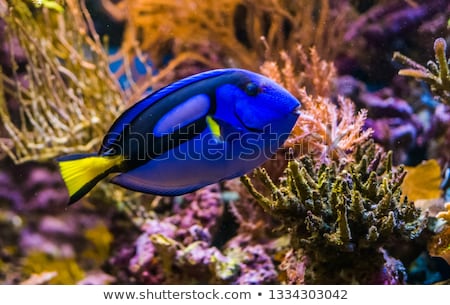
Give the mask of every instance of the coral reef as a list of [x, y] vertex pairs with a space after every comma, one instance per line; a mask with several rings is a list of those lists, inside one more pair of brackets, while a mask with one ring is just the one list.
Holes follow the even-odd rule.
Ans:
[[409, 69], [402, 69], [399, 71], [399, 75], [412, 77], [423, 80], [430, 84], [432, 92], [439, 97], [440, 101], [445, 104], [450, 104], [450, 77], [449, 66], [446, 55], [447, 44], [444, 38], [437, 38], [434, 43], [434, 49], [436, 61], [430, 61], [427, 63], [428, 69], [398, 52], [394, 52], [393, 59], [397, 60], [410, 67]]
[[393, 150], [393, 156], [394, 164], [398, 164], [413, 163], [410, 157], [410, 152], [423, 146], [425, 141], [425, 136], [429, 128], [421, 121], [418, 113], [415, 113], [414, 108], [405, 100], [395, 95], [391, 88], [384, 88], [374, 92], [369, 92], [364, 84], [349, 76], [338, 79], [338, 91], [342, 94], [352, 99], [358, 108], [367, 109], [367, 117], [364, 124], [364, 128], [373, 130], [372, 136], [376, 143], [380, 144], [387, 150]]
[[406, 56], [398, 52], [394, 52], [393, 59], [398, 61], [408, 66], [409, 68], [399, 70], [399, 75], [412, 77], [419, 80], [423, 80], [430, 85], [431, 91], [435, 98], [442, 103], [436, 106], [433, 114], [432, 125], [430, 129], [429, 136], [431, 140], [429, 146], [429, 152], [430, 157], [439, 159], [442, 164], [450, 161], [449, 153], [447, 148], [450, 144], [450, 114], [450, 76], [448, 60], [446, 54], [447, 44], [444, 38], [437, 38], [434, 43], [435, 61], [428, 61], [427, 68], [418, 63]]
[[127, 281], [130, 276], [138, 283], [153, 284], [190, 284], [194, 283], [211, 284], [247, 284], [276, 283], [277, 273], [271, 258], [266, 248], [261, 245], [253, 245], [248, 243], [248, 237], [243, 234], [238, 235], [228, 242], [222, 250], [214, 246], [215, 240], [222, 233], [219, 229], [219, 225], [223, 216], [223, 202], [216, 184], [189, 195], [184, 196], [181, 201], [172, 206], [172, 211], [167, 216], [161, 215], [155, 215], [145, 218], [140, 228], [142, 232], [136, 241], [133, 247], [119, 251], [110, 261], [110, 266], [126, 265], [128, 270], [125, 279], [118, 278], [119, 282], [123, 280]]
[[285, 148], [291, 148], [299, 155], [310, 154], [322, 163], [327, 164], [333, 160], [337, 161], [342, 158], [351, 158], [351, 153], [358, 143], [364, 143], [372, 133], [371, 129], [363, 130], [367, 110], [361, 110], [355, 118], [354, 114], [355, 108], [352, 101], [341, 96], [333, 93], [336, 77], [334, 65], [320, 58], [315, 48], [311, 48], [309, 57], [301, 46], [297, 46], [297, 56], [303, 67], [302, 72], [297, 72], [293, 59], [284, 52], [280, 54], [282, 60], [280, 64], [272, 61], [266, 61], [261, 68], [262, 72], [285, 86], [289, 91], [294, 93], [302, 103], [302, 114], [293, 129], [289, 138], [285, 143]]
[[[13, 113], [6, 101], [0, 99], [0, 117], [10, 139], [0, 141], [0, 148], [10, 156], [16, 163], [34, 160], [47, 160], [63, 153], [91, 151], [100, 144], [104, 133], [110, 123], [123, 109], [124, 96], [108, 68], [108, 59], [95, 32], [84, 19], [88, 16], [84, 7], [79, 5], [77, 1], [66, 1], [67, 9], [62, 12], [45, 9], [33, 10], [23, 1], [15, 1], [4, 18], [8, 25], [5, 35], [10, 46], [15, 42], [19, 44], [29, 67], [21, 78], [23, 82], [19, 82], [16, 68], [18, 64], [11, 50], [9, 55], [13, 66], [11, 77], [1, 76], [0, 97], [5, 90], [19, 105]], [[58, 29], [53, 32], [48, 29]]]
[[420, 216], [420, 211], [415, 208], [413, 204], [402, 197], [400, 187], [405, 174], [401, 167], [397, 170], [392, 167], [392, 155], [382, 153], [370, 140], [353, 154], [354, 162], [333, 163], [329, 166], [314, 163], [310, 156], [306, 156], [299, 160], [291, 160], [286, 169], [284, 179], [276, 186], [264, 169], [257, 169], [256, 174], [271, 195], [266, 197], [254, 188], [247, 176], [241, 180], [267, 212], [281, 219], [286, 230], [291, 232], [291, 244], [294, 249], [301, 249], [307, 258], [304, 282], [309, 283], [371, 283], [373, 275], [381, 272], [384, 261], [380, 248], [395, 242], [417, 238], [426, 226], [426, 218]]
[[[112, 122], [125, 108], [140, 99], [143, 93], [153, 86], [157, 86], [162, 79], [167, 79], [170, 73], [184, 57], [177, 59], [155, 76], [151, 74], [151, 67], [144, 66], [145, 71], [137, 80], [132, 70], [133, 65], [118, 53], [113, 58], [109, 58], [94, 28], [83, 1], [66, 0], [67, 9], [63, 11], [43, 9], [33, 10], [28, 2], [16, 0], [3, 17], [8, 25], [3, 43], [9, 50], [4, 52], [11, 69], [0, 74], [0, 118], [8, 137], [0, 137], [0, 153], [7, 153], [17, 164], [29, 161], [45, 161], [60, 155], [77, 152], [91, 152], [100, 146], [102, 138]], [[112, 73], [109, 65], [111, 61], [120, 61], [122, 57], [123, 63]], [[142, 62], [147, 61], [138, 49], [132, 54], [140, 57]], [[20, 65], [29, 67], [19, 76], [17, 69]], [[119, 84], [121, 80], [129, 84], [127, 90], [122, 90]], [[4, 99], [4, 93], [9, 94], [14, 103], [7, 103]]]
[[[0, 283], [11, 284], [376, 284], [433, 283], [449, 279], [449, 192], [450, 130], [448, 55], [446, 51], [450, 5], [446, 0], [416, 1], [346, 1], [228, 0], [220, 2], [194, 0], [158, 1], [143, 0], [59, 1], [0, 0]], [[263, 73], [283, 85], [302, 102], [301, 116], [284, 147], [252, 175], [215, 185], [181, 197], [146, 196], [103, 183], [77, 205], [66, 208], [67, 194], [51, 160], [64, 153], [95, 151], [114, 117], [147, 93], [184, 76], [215, 67], [240, 67]], [[434, 40], [435, 61], [423, 66], [419, 64], [432, 56], [430, 46]], [[399, 63], [408, 66], [396, 75]]]
[[[354, 116], [354, 105], [350, 100], [336, 96], [337, 107], [329, 98], [333, 73], [326, 73], [327, 77], [318, 77], [318, 72], [314, 72], [310, 88], [313, 94], [309, 95], [300, 87], [305, 81], [304, 75], [299, 76], [293, 71], [290, 58], [283, 53], [283, 65], [267, 62], [262, 71], [277, 80], [292, 92], [296, 92], [306, 107], [286, 143], [290, 159], [277, 185], [264, 167], [255, 171], [257, 186], [246, 175], [241, 180], [265, 211], [281, 221], [286, 232], [290, 232], [292, 249], [281, 265], [289, 283], [377, 283], [403, 283], [406, 279], [405, 269], [399, 261], [393, 262], [383, 248], [399, 240], [411, 240], [417, 238], [426, 227], [427, 217], [402, 195], [400, 187], [406, 174], [402, 167], [394, 168], [392, 160], [392, 152], [385, 153], [370, 140], [371, 130], [363, 131], [366, 115], [364, 111]], [[313, 49], [308, 71], [334, 71], [321, 61]], [[370, 257], [370, 262], [359, 258]], [[314, 93], [323, 93], [325, 97]], [[301, 148], [295, 148], [299, 143]], [[305, 57], [304, 52], [299, 55]]]
[[[234, 0], [222, 1], [219, 6], [213, 1], [186, 0], [178, 1], [119, 1], [102, 0], [103, 9], [115, 20], [126, 23], [122, 48], [125, 53], [139, 44], [142, 49], [150, 53], [153, 60], [159, 65], [170, 54], [176, 55], [186, 54], [188, 59], [210, 67], [232, 65], [255, 70], [263, 60], [268, 50], [278, 52], [278, 50], [295, 50], [296, 44], [300, 42], [307, 47], [315, 45], [327, 59], [334, 57], [344, 46], [335, 42], [340, 41], [346, 27], [353, 15], [351, 8], [347, 3], [324, 0], [312, 2], [304, 1], [266, 0], [262, 1]], [[260, 40], [265, 37], [264, 43]]]
[[356, 5], [356, 10], [360, 12], [358, 18], [347, 27], [344, 37], [344, 41], [351, 44], [352, 48], [337, 58], [336, 65], [341, 74], [349, 74], [356, 75], [367, 84], [375, 87], [390, 86], [392, 77], [397, 73], [397, 69], [391, 62], [391, 55], [395, 51], [407, 52], [417, 58], [426, 59], [429, 54], [427, 47], [437, 35], [444, 35], [447, 30], [447, 23], [450, 6], [446, 0], [433, 0], [428, 2], [412, 1], [374, 1], [370, 3], [359, 1], [361, 5]]

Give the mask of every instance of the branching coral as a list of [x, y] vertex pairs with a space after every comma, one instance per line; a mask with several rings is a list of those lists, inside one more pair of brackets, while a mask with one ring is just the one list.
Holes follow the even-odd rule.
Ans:
[[[103, 7], [115, 20], [127, 22], [122, 49], [126, 52], [138, 45], [144, 50], [150, 52], [152, 58], [158, 65], [169, 52], [175, 55], [189, 53], [192, 60], [200, 62], [210, 67], [221, 65], [233, 65], [255, 70], [261, 62], [267, 50], [260, 39], [263, 35], [270, 50], [293, 50], [299, 41], [306, 46], [316, 45], [323, 54], [331, 58], [342, 49], [342, 45], [337, 43], [344, 32], [343, 30], [351, 16], [348, 5], [327, 0], [308, 1], [265, 0], [261, 1], [239, 0], [228, 0], [219, 2], [195, 0], [167, 1], [150, 1], [146, 0], [132, 1], [126, 0], [118, 2], [109, 0], [102, 0]], [[212, 48], [216, 52], [209, 52]]]
[[435, 58], [436, 62], [430, 60], [427, 64], [427, 68], [402, 54], [398, 52], [394, 52], [393, 59], [401, 62], [410, 67], [407, 69], [402, 69], [399, 71], [399, 75], [408, 76], [423, 80], [430, 84], [432, 92], [444, 103], [450, 105], [450, 70], [448, 61], [446, 56], [447, 44], [444, 38], [437, 38], [434, 44]]
[[[0, 118], [11, 139], [0, 141], [0, 148], [7, 153], [17, 163], [32, 160], [45, 160], [64, 153], [92, 151], [96, 149], [109, 125], [124, 107], [124, 95], [119, 89], [116, 81], [109, 71], [108, 60], [99, 40], [89, 22], [90, 20], [84, 6], [73, 0], [66, 1], [67, 9], [62, 13], [44, 8], [31, 11], [26, 2], [16, 0], [4, 18], [8, 25], [6, 34], [10, 42], [17, 38], [28, 62], [24, 84], [18, 81], [16, 62], [12, 72], [12, 79], [0, 74], [6, 93], [14, 97], [20, 105], [18, 113], [13, 113], [3, 99], [0, 105]], [[12, 52], [9, 59], [14, 60]]]
[[[285, 148], [293, 148], [298, 155], [311, 154], [325, 163], [342, 158], [351, 158], [351, 153], [358, 144], [362, 143], [370, 137], [371, 130], [362, 130], [366, 116], [366, 111], [362, 110], [355, 116], [355, 108], [352, 101], [341, 96], [336, 97], [336, 104], [332, 99], [336, 74], [333, 64], [320, 59], [316, 49], [312, 47], [309, 57], [301, 47], [297, 46], [297, 64], [285, 53], [281, 53], [281, 64], [271, 61], [265, 62], [261, 69], [263, 73], [281, 83], [302, 102], [302, 114], [293, 129], [290, 137], [285, 144]], [[305, 72], [299, 72], [300, 67]]]
[[[144, 65], [145, 72], [139, 79], [135, 79], [132, 64], [127, 57], [121, 59], [121, 52], [115, 54], [113, 58], [109, 57], [93, 27], [93, 23], [84, 5], [84, 1], [70, 0], [65, 2], [67, 7], [63, 12], [46, 8], [32, 9], [33, 4], [29, 1], [15, 0], [2, 16], [7, 24], [5, 36], [9, 42], [9, 54], [5, 54], [12, 67], [9, 71], [0, 71], [0, 120], [9, 137], [0, 139], [0, 153], [6, 153], [17, 163], [33, 160], [43, 161], [62, 154], [88, 152], [97, 150], [106, 131], [117, 116], [128, 106], [140, 99], [145, 91], [163, 81], [167, 82], [172, 71], [187, 58], [183, 56], [176, 58], [164, 69], [152, 76], [152, 68]], [[124, 62], [113, 74], [110, 70], [110, 61], [124, 60]], [[144, 55], [135, 48], [132, 56], [138, 56], [143, 62], [147, 62]], [[124, 77], [129, 85], [125, 90], [120, 87], [118, 81]], [[15, 60], [16, 53], [23, 54], [20, 64]], [[18, 69], [25, 67], [25, 76], [19, 74]], [[11, 106], [11, 100], [15, 101], [18, 105]], [[10, 102], [6, 103], [5, 94]]]
[[[255, 173], [271, 195], [265, 196], [255, 189], [248, 177], [241, 178], [243, 183], [267, 212], [281, 219], [287, 230], [292, 232], [291, 242], [294, 249], [302, 249], [309, 260], [305, 273], [305, 283], [339, 283], [355, 281], [362, 283], [369, 283], [372, 276], [381, 270], [384, 262], [380, 248], [394, 242], [416, 238], [426, 226], [425, 218], [420, 217], [420, 211], [415, 208], [413, 204], [401, 196], [400, 186], [406, 173], [401, 168], [397, 170], [392, 167], [392, 155], [384, 153], [369, 140], [353, 154], [354, 162], [346, 163], [316, 164], [308, 155], [299, 160], [291, 160], [285, 171], [285, 177], [278, 185], [273, 182], [264, 169], [258, 169]], [[363, 275], [359, 275], [358, 270], [367, 270]]]
[[[304, 109], [286, 145], [290, 150], [288, 162], [278, 184], [264, 167], [257, 169], [253, 181], [247, 175], [240, 179], [263, 209], [283, 223], [286, 232], [290, 232], [292, 251], [288, 252], [280, 267], [285, 271], [286, 282], [314, 284], [334, 283], [402, 283], [405, 279], [405, 271], [401, 263], [391, 260], [382, 248], [400, 240], [411, 240], [419, 236], [426, 225], [426, 217], [402, 196], [400, 186], [405, 176], [403, 167], [395, 168], [392, 163], [392, 153], [385, 153], [370, 140], [371, 130], [362, 131], [366, 115], [364, 111], [355, 115], [354, 106], [350, 100], [339, 97], [333, 100], [333, 82], [335, 74], [332, 66], [321, 60], [313, 49], [309, 59], [300, 51], [301, 61], [310, 63], [305, 73], [298, 73], [288, 55], [282, 54], [282, 65], [268, 62], [263, 67], [263, 72], [277, 80], [301, 99]], [[311, 94], [306, 94], [305, 85], [309, 87]], [[296, 150], [298, 144], [304, 146]]]
[[450, 59], [446, 56], [447, 44], [444, 38], [437, 38], [434, 43], [435, 61], [429, 61], [426, 67], [405, 56], [398, 52], [394, 52], [393, 59], [398, 61], [410, 67], [409, 68], [400, 70], [398, 75], [408, 76], [424, 81], [430, 85], [433, 96], [442, 103], [437, 105], [434, 110], [434, 116], [431, 125], [429, 137], [428, 151], [429, 157], [438, 159], [442, 165], [447, 166], [450, 159], [450, 154], [448, 150], [450, 143], [450, 69], [449, 65]]

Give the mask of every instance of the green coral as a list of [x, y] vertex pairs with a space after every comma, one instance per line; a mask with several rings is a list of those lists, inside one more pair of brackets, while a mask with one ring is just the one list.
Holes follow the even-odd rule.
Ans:
[[409, 68], [400, 70], [398, 75], [408, 76], [423, 80], [429, 84], [433, 93], [439, 97], [444, 104], [450, 105], [450, 70], [449, 65], [450, 59], [446, 59], [447, 44], [444, 38], [437, 38], [434, 43], [435, 61], [428, 61], [427, 68], [404, 55], [398, 52], [394, 52], [393, 59], [398, 61], [410, 67]]
[[373, 275], [382, 270], [384, 262], [383, 254], [380, 249], [393, 243], [418, 237], [426, 225], [426, 218], [402, 194], [400, 186], [406, 174], [402, 167], [394, 168], [392, 164], [392, 153], [385, 153], [378, 149], [372, 141], [368, 141], [353, 154], [354, 162], [334, 162], [329, 165], [315, 164], [311, 157], [305, 156], [299, 160], [291, 159], [278, 186], [274, 183], [263, 168], [255, 170], [256, 179], [263, 183], [263, 190], [257, 190], [248, 176], [243, 176], [241, 180], [265, 211], [281, 220], [286, 230], [291, 233], [291, 244], [294, 249], [301, 249], [308, 258], [309, 263], [305, 271], [305, 283], [312, 284], [370, 282]]

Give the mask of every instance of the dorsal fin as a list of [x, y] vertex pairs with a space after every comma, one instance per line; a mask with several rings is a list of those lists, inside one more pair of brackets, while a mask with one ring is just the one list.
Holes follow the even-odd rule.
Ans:
[[220, 76], [224, 74], [239, 71], [239, 69], [217, 69], [193, 75], [175, 82], [152, 93], [133, 105], [119, 116], [110, 128], [103, 140], [102, 146], [99, 153], [102, 154], [115, 142], [122, 132], [124, 125], [133, 121], [144, 110], [160, 100], [182, 88], [202, 80]]

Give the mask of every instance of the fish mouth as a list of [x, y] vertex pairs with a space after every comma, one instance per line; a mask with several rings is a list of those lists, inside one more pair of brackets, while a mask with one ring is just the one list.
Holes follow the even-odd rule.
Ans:
[[300, 104], [298, 107], [297, 105], [297, 107], [293, 109], [291, 113], [297, 116], [299, 116], [301, 112], [300, 110], [301, 108]]

